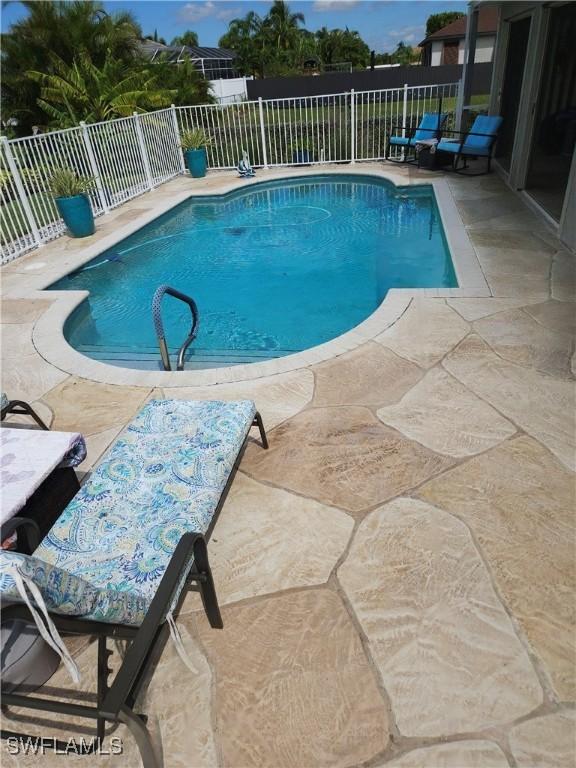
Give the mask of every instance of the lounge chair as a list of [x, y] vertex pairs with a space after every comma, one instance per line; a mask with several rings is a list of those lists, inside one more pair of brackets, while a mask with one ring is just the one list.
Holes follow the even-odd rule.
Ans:
[[416, 128], [399, 125], [392, 125], [391, 129], [402, 130], [405, 135], [387, 135], [387, 144], [385, 156], [387, 160], [394, 160], [391, 156], [391, 147], [398, 147], [404, 150], [402, 158], [399, 162], [406, 162], [411, 149], [415, 151], [416, 144], [420, 141], [424, 141], [439, 138], [447, 118], [447, 114], [429, 113], [424, 113], [419, 126]]
[[28, 403], [20, 400], [10, 400], [6, 393], [2, 392], [0, 398], [0, 420], [3, 421], [7, 415], [11, 414], [18, 415], [27, 415], [33, 418], [40, 428], [44, 430], [49, 430], [49, 427], [45, 424]]
[[[119, 437], [32, 555], [9, 552], [0, 552], [0, 594], [3, 605], [3, 619], [35, 621], [45, 640], [59, 653], [75, 683], [80, 676], [58, 632], [98, 637], [96, 704], [92, 706], [65, 701], [15, 692], [3, 692], [2, 705], [89, 719], [96, 723], [96, 739], [83, 746], [75, 743], [75, 752], [93, 752], [104, 737], [106, 723], [126, 723], [135, 739], [145, 768], [158, 768], [159, 764], [142, 716], [135, 712], [135, 703], [171, 634], [184, 661], [188, 661], [174, 621], [188, 589], [199, 590], [210, 626], [223, 627], [207, 553], [207, 543], [240, 462], [252, 426], [258, 427], [263, 448], [269, 447], [262, 420], [252, 402], [153, 400], [148, 403]], [[114, 680], [109, 684], [107, 637], [131, 641]], [[27, 738], [25, 734], [3, 731], [1, 736]], [[70, 742], [56, 742], [57, 749], [70, 748]], [[4, 714], [5, 727], [10, 712]]]
[[[443, 131], [443, 136], [437, 146], [437, 151], [451, 153], [453, 157], [452, 169], [456, 172], [464, 172], [468, 169], [467, 158], [472, 157], [485, 157], [487, 161], [486, 171], [465, 174], [468, 175], [482, 175], [490, 172], [492, 154], [503, 118], [499, 116], [478, 115], [469, 131], [462, 132], [456, 131]], [[460, 137], [454, 139], [444, 138], [445, 133], [454, 134]], [[464, 165], [459, 169], [458, 165], [461, 158]]]

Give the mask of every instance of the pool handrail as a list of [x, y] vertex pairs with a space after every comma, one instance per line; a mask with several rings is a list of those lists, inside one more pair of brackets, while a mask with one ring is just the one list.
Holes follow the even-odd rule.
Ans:
[[177, 370], [180, 371], [184, 370], [184, 356], [189, 346], [196, 337], [199, 323], [199, 315], [197, 306], [194, 300], [189, 296], [173, 288], [166, 284], [162, 284], [155, 291], [152, 302], [152, 313], [153, 321], [158, 341], [162, 363], [164, 370], [168, 371], [172, 371], [170, 360], [161, 313], [161, 305], [163, 297], [167, 294], [187, 304], [191, 310], [192, 320], [191, 330], [178, 352], [177, 361]]

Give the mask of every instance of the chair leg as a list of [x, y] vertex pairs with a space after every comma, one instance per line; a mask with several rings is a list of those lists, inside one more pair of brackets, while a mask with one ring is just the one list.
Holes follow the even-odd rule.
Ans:
[[13, 401], [10, 401], [8, 405], [2, 411], [2, 421], [7, 414], [26, 415], [32, 417], [39, 427], [45, 431], [49, 431], [49, 427], [45, 424], [28, 403], [22, 401], [17, 400]]
[[[108, 690], [108, 678], [112, 671], [108, 665], [108, 658], [112, 655], [112, 651], [107, 648], [106, 641], [106, 636], [100, 635], [98, 638], [98, 658], [97, 681], [97, 700], [99, 708], [102, 704]], [[105, 730], [106, 720], [102, 718], [97, 718], [97, 739], [101, 745], [105, 735]]]
[[264, 449], [268, 449], [269, 445], [262, 418], [259, 412], [256, 412], [253, 423], [253, 426], [257, 426], [259, 430], [261, 439], [262, 445]]
[[158, 758], [153, 745], [150, 735], [142, 718], [126, 706], [123, 706], [118, 717], [128, 728], [132, 734], [137, 744], [142, 762], [143, 768], [161, 768], [161, 762]]
[[206, 615], [212, 628], [223, 628], [223, 623], [219, 607], [214, 583], [208, 557], [206, 543], [204, 538], [198, 538], [194, 543], [194, 566], [197, 572], [191, 577], [199, 583], [201, 597]]

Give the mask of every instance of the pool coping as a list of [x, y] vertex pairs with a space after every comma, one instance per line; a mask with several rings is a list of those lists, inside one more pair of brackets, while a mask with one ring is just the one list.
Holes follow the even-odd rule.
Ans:
[[[490, 297], [491, 293], [447, 182], [445, 178], [411, 178], [387, 164], [379, 167], [356, 165], [314, 166], [310, 168], [280, 168], [261, 173], [253, 179], [247, 180], [222, 174], [220, 184], [215, 173], [210, 180], [216, 182], [216, 188], [195, 187], [176, 193], [166, 202], [151, 201], [154, 207], [100, 240], [74, 253], [64, 252], [53, 267], [41, 262], [42, 250], [32, 253], [20, 269], [11, 261], [10, 272], [25, 276], [26, 290], [12, 289], [3, 294], [6, 298], [48, 299], [53, 302], [34, 325], [31, 339], [38, 353], [48, 362], [67, 373], [107, 384], [168, 387], [198, 386], [245, 381], [299, 370], [341, 355], [377, 337], [398, 320], [406, 310], [413, 298]], [[381, 304], [366, 320], [347, 332], [325, 343], [294, 354], [261, 362], [209, 369], [174, 371], [153, 371], [115, 366], [88, 358], [70, 346], [64, 336], [64, 325], [71, 312], [89, 295], [89, 291], [51, 291], [48, 297], [44, 289], [184, 201], [194, 197], [218, 196], [265, 182], [318, 175], [357, 175], [389, 181], [396, 186], [417, 186], [428, 183], [433, 188], [459, 287], [455, 288], [391, 289]]]

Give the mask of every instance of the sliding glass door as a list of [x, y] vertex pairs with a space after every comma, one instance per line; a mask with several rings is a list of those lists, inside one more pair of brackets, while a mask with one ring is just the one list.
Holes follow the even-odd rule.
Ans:
[[550, 216], [559, 221], [562, 210], [576, 138], [576, 2], [550, 8], [545, 58], [535, 116], [533, 140], [530, 155], [525, 189]]
[[531, 22], [531, 16], [510, 23], [501, 102], [501, 113], [503, 121], [496, 149], [496, 155], [502, 168], [509, 172], [511, 163], [520, 101]]

